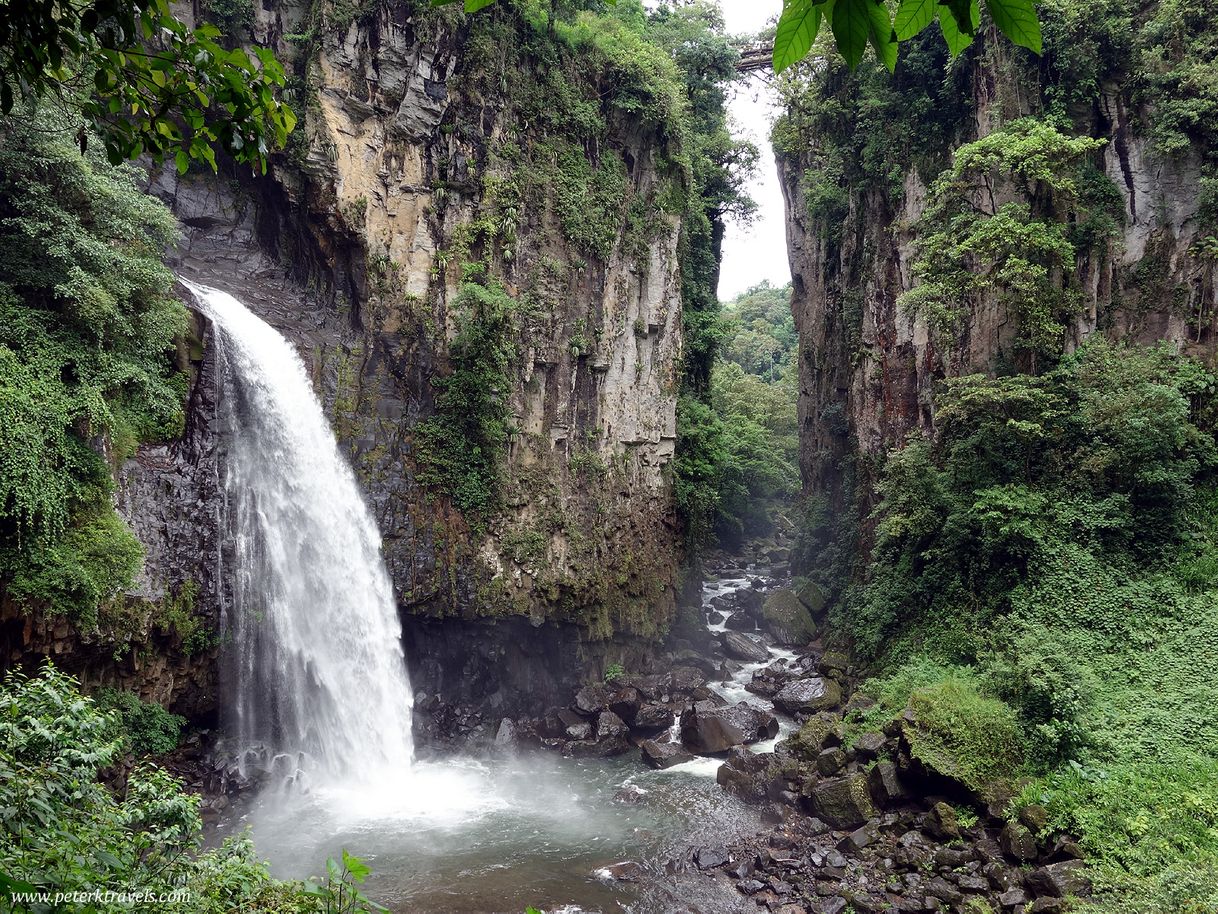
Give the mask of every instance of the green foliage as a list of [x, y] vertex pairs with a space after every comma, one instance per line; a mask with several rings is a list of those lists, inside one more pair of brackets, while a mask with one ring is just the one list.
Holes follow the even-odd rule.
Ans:
[[[214, 146], [219, 145], [238, 161], [265, 168], [271, 148], [282, 147], [295, 123], [295, 114], [275, 99], [274, 93], [284, 82], [284, 72], [272, 53], [263, 48], [228, 50], [217, 43], [221, 31], [205, 23], [192, 31], [171, 13], [168, 0], [96, 0], [84, 3], [56, 1], [44, 3], [7, 3], [0, 7], [0, 112], [9, 115], [19, 97], [33, 107], [47, 96], [75, 107], [100, 137], [112, 165], [147, 153], [157, 161], [171, 156], [183, 173], [192, 160], [206, 161], [215, 169]], [[83, 127], [75, 134], [83, 152], [91, 135]]]
[[936, 683], [912, 691], [909, 696], [909, 708], [915, 713], [916, 725], [905, 728], [912, 754], [935, 771], [950, 775], [978, 793], [984, 794], [1020, 772], [1026, 754], [1021, 723], [1016, 711], [1003, 701], [983, 694], [974, 677], [962, 671], [953, 671]]
[[178, 746], [182, 728], [186, 722], [185, 718], [169, 712], [159, 704], [144, 702], [133, 692], [110, 688], [100, 689], [94, 699], [96, 708], [102, 712], [113, 712], [117, 715], [121, 729], [131, 750], [138, 755], [163, 755], [172, 751]]
[[748, 290], [726, 306], [725, 315], [735, 324], [735, 334], [727, 342], [723, 351], [724, 358], [739, 365], [743, 371], [771, 382], [784, 377], [794, 369], [793, 360], [798, 341], [790, 304], [790, 287], [774, 288], [767, 281]]
[[773, 142], [778, 153], [797, 157], [805, 164], [803, 185], [815, 231], [836, 243], [852, 196], [880, 190], [891, 200], [899, 199], [910, 166], [929, 177], [944, 167], [945, 139], [953, 137], [967, 125], [972, 107], [965, 68], [951, 65], [942, 43], [923, 33], [904, 46], [894, 74], [867, 59], [853, 72], [838, 58], [830, 55], [815, 71], [794, 70], [779, 77], [778, 88], [784, 111], [773, 130]]
[[130, 583], [142, 560], [142, 550], [110, 505], [110, 473], [96, 443], [107, 440], [113, 460], [126, 459], [140, 442], [176, 436], [182, 429], [185, 377], [173, 369], [173, 341], [186, 331], [186, 311], [170, 294], [173, 278], [161, 261], [161, 252], [174, 236], [174, 222], [165, 207], [141, 191], [135, 168], [108, 166], [94, 152], [82, 157], [63, 136], [58, 118], [45, 114], [32, 123], [8, 122], [0, 127], [0, 244], [7, 254], [0, 263], [0, 523], [0, 577], [15, 597], [92, 623], [99, 605]]
[[500, 507], [503, 462], [511, 427], [507, 397], [511, 389], [510, 369], [516, 357], [515, 327], [516, 303], [496, 280], [488, 280], [487, 285], [465, 282], [452, 305], [457, 329], [449, 347], [450, 373], [434, 379], [436, 414], [415, 428], [420, 482], [444, 491], [477, 529]]
[[201, 4], [203, 17], [220, 28], [224, 36], [230, 39], [240, 39], [253, 26], [254, 16], [253, 0], [204, 0]]
[[[1218, 748], [1218, 686], [1208, 673], [1218, 661], [1218, 568], [1214, 437], [1218, 382], [1207, 368], [1167, 347], [1140, 348], [1095, 340], [1043, 376], [967, 377], [947, 381], [939, 392], [935, 438], [914, 439], [888, 457], [880, 484], [873, 548], [864, 583], [851, 589], [836, 610], [836, 622], [850, 632], [857, 650], [894, 672], [867, 687], [880, 698], [880, 716], [909, 701], [939, 740], [917, 751], [975, 759], [960, 769], [960, 778], [976, 788], [1002, 767], [1037, 775], [1023, 800], [1042, 802], [1054, 815], [1052, 826], [1079, 835], [1093, 855], [1109, 910], [1168, 910], [1186, 898], [1204, 904], [1218, 892], [1218, 801], [1212, 767]], [[934, 685], [964, 675], [966, 688]], [[980, 732], [968, 719], [987, 721]]]
[[787, 287], [776, 289], [764, 284], [744, 293], [726, 308], [727, 321], [715, 317], [719, 335], [726, 340], [723, 359], [715, 363], [710, 381], [709, 402], [687, 394], [678, 403], [677, 490], [678, 506], [687, 520], [687, 533], [691, 547], [698, 548], [717, 540], [728, 545], [738, 543], [746, 533], [765, 533], [771, 529], [775, 509], [798, 490], [797, 374], [792, 364], [796, 343]]
[[[956, 151], [952, 163], [932, 185], [916, 239], [918, 257], [914, 266], [920, 283], [901, 297], [905, 307], [926, 317], [933, 328], [952, 339], [962, 318], [983, 294], [993, 295], [1018, 319], [1019, 346], [1033, 354], [1052, 355], [1059, 351], [1067, 317], [1077, 310], [1080, 295], [1069, 287], [1065, 278], [1072, 276], [1076, 251], [1069, 228], [1088, 218], [1087, 205], [1079, 193], [1081, 161], [1104, 143], [1084, 137], [1068, 137], [1050, 124], [1032, 118], [1015, 121]], [[1006, 188], [1013, 188], [1023, 199], [999, 204]]]
[[611, 684], [626, 674], [623, 666], [619, 663], [612, 663], [606, 667], [604, 674], [604, 681]]
[[[319, 912], [323, 908], [297, 884], [275, 882], [256, 858], [248, 838], [229, 839], [219, 848], [202, 852], [198, 801], [163, 771], [143, 765], [131, 772], [121, 797], [102, 784], [100, 772], [118, 762], [125, 744], [118, 715], [100, 710], [94, 702], [80, 694], [74, 681], [48, 666], [35, 678], [10, 670], [0, 688], [0, 871], [25, 890], [58, 892], [93, 891], [180, 893], [163, 908], [184, 914], [224, 914], [233, 910]], [[54, 905], [37, 903], [21, 908], [35, 914], [50, 914]], [[89, 909], [109, 913], [119, 906], [103, 904]]]

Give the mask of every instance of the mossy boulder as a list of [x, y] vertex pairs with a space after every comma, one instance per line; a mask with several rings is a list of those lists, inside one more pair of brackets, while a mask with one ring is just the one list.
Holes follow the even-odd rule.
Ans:
[[796, 595], [800, 602], [808, 611], [815, 620], [823, 619], [827, 602], [827, 596], [821, 587], [812, 580], [802, 579], [796, 579], [794, 588]]
[[835, 828], [851, 829], [860, 826], [876, 814], [867, 783], [866, 776], [860, 773], [837, 778], [823, 780], [810, 784], [807, 789], [808, 800], [814, 814]]
[[841, 745], [843, 741], [843, 731], [839, 720], [829, 715], [817, 715], [808, 719], [798, 730], [787, 739], [786, 744], [792, 754], [808, 762], [814, 762], [823, 749]]
[[949, 677], [935, 684], [915, 690], [911, 695], [908, 708], [895, 723], [910, 756], [928, 772], [961, 785], [983, 801], [1010, 796], [1010, 779], [1023, 768], [1026, 757], [1023, 729], [1015, 710], [1001, 700], [981, 693], [974, 682], [960, 677]]
[[762, 624], [780, 644], [791, 646], [803, 645], [814, 639], [816, 632], [816, 625], [808, 609], [801, 601], [794, 591], [788, 588], [782, 588], [771, 593], [766, 599], [762, 607]]

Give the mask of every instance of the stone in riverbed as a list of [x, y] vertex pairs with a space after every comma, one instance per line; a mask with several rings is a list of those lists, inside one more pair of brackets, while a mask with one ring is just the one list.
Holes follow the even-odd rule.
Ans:
[[588, 685], [580, 689], [575, 698], [575, 707], [579, 712], [591, 715], [607, 707], [610, 688], [604, 684], [598, 683]]
[[1028, 873], [1024, 879], [1028, 889], [1038, 895], [1045, 895], [1059, 897], [1088, 895], [1093, 887], [1083, 871], [1084, 863], [1079, 860], [1069, 860], [1050, 864]]
[[633, 725], [636, 729], [645, 730], [663, 730], [669, 728], [675, 720], [675, 715], [671, 706], [650, 702], [641, 706], [634, 717]]
[[1030, 862], [1036, 858], [1038, 851], [1035, 838], [1027, 827], [1019, 823], [1008, 822], [1003, 828], [999, 837], [999, 842], [1003, 852], [1010, 858], [1022, 863]]
[[763, 625], [781, 645], [796, 646], [807, 644], [816, 637], [816, 626], [809, 611], [800, 601], [794, 591], [783, 587], [769, 595], [765, 600], [761, 610]]
[[868, 783], [873, 797], [882, 807], [906, 798], [908, 794], [895, 765], [888, 761], [880, 761], [872, 768], [868, 776]]
[[700, 869], [710, 869], [725, 865], [730, 861], [725, 848], [704, 846], [697, 849], [694, 854], [694, 860]]
[[566, 736], [572, 739], [579, 740], [588, 739], [592, 733], [592, 724], [573, 711], [566, 709], [561, 709], [556, 714]]
[[747, 636], [735, 631], [726, 631], [721, 634], [720, 638], [724, 651], [729, 657], [746, 662], [755, 663], [763, 662], [769, 658], [769, 652], [766, 648]]
[[518, 737], [515, 723], [509, 718], [503, 718], [500, 724], [494, 740], [495, 746], [500, 749], [507, 749], [514, 748], [517, 742]]
[[822, 819], [835, 827], [853, 829], [863, 824], [876, 814], [868, 789], [866, 777], [861, 774], [852, 774], [844, 777], [822, 780], [810, 786], [809, 801], [813, 812]]
[[723, 765], [718, 768], [716, 775], [717, 783], [729, 792], [749, 802], [762, 802], [766, 797], [767, 791], [768, 771], [771, 759], [768, 755], [754, 753], [742, 747], [738, 747], [730, 751]]
[[607, 879], [625, 882], [637, 882], [643, 875], [643, 869], [641, 865], [631, 860], [612, 864], [597, 871], [597, 875]]
[[700, 754], [716, 754], [726, 752], [735, 746], [774, 737], [778, 731], [778, 721], [772, 714], [743, 702], [724, 707], [717, 706], [711, 701], [698, 701], [682, 713], [680, 730], [682, 743], [691, 751]]
[[665, 769], [694, 760], [695, 756], [689, 752], [677, 743], [660, 743], [653, 740], [644, 740], [640, 745], [640, 752], [643, 760], [649, 767], [657, 769]]
[[629, 731], [628, 727], [620, 717], [612, 711], [601, 711], [597, 719], [596, 735], [598, 740], [603, 740], [610, 737], [627, 735]]
[[819, 677], [811, 677], [787, 683], [774, 697], [774, 702], [777, 707], [789, 714], [808, 713], [830, 709], [840, 705], [842, 697], [840, 686], [832, 680]]

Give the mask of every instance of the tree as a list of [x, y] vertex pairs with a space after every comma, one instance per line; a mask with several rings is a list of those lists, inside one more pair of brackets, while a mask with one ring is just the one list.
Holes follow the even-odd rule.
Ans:
[[262, 48], [227, 50], [218, 43], [221, 32], [207, 23], [192, 30], [171, 14], [168, 0], [0, 0], [0, 111], [9, 116], [20, 100], [31, 109], [47, 98], [79, 115], [77, 142], [84, 152], [91, 126], [100, 137], [112, 164], [147, 153], [158, 162], [170, 156], [183, 173], [192, 160], [206, 161], [215, 170], [214, 146], [218, 145], [238, 160], [265, 170], [269, 150], [282, 146], [297, 120], [292, 110], [275, 98], [276, 89], [285, 83], [284, 71], [270, 50]]

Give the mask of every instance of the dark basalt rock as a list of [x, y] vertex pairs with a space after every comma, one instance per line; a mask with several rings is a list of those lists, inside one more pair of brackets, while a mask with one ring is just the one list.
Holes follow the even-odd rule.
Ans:
[[773, 737], [778, 733], [778, 721], [772, 714], [743, 702], [728, 707], [718, 707], [711, 701], [698, 701], [681, 714], [681, 742], [693, 752], [700, 754], [715, 754], [726, 752], [735, 746]]
[[1025, 863], [1036, 859], [1038, 852], [1035, 838], [1027, 827], [1019, 823], [1006, 823], [998, 839], [1003, 852], [1011, 859]]
[[725, 631], [720, 638], [724, 651], [729, 657], [749, 663], [759, 663], [764, 661], [770, 656], [768, 650], [762, 645], [745, 635], [734, 631]]
[[863, 824], [875, 815], [875, 809], [871, 801], [865, 776], [860, 773], [839, 778], [823, 780], [811, 785], [808, 797], [813, 813], [835, 827], [853, 829]]
[[1047, 895], [1055, 897], [1080, 896], [1088, 895], [1092, 889], [1091, 883], [1083, 871], [1083, 861], [1071, 860], [1046, 865], [1027, 874], [1025, 878], [1025, 883], [1028, 889], [1038, 895]]
[[810, 677], [787, 683], [774, 697], [775, 705], [789, 714], [808, 713], [834, 708], [841, 704], [842, 696], [840, 686], [832, 680], [819, 677]]
[[642, 759], [649, 767], [657, 769], [665, 769], [694, 760], [695, 756], [678, 743], [663, 743], [652, 740], [644, 740], [640, 745], [640, 751]]
[[652, 702], [648, 702], [640, 707], [634, 716], [632, 724], [635, 729], [646, 731], [657, 731], [669, 729], [675, 719], [675, 714], [671, 706]]

